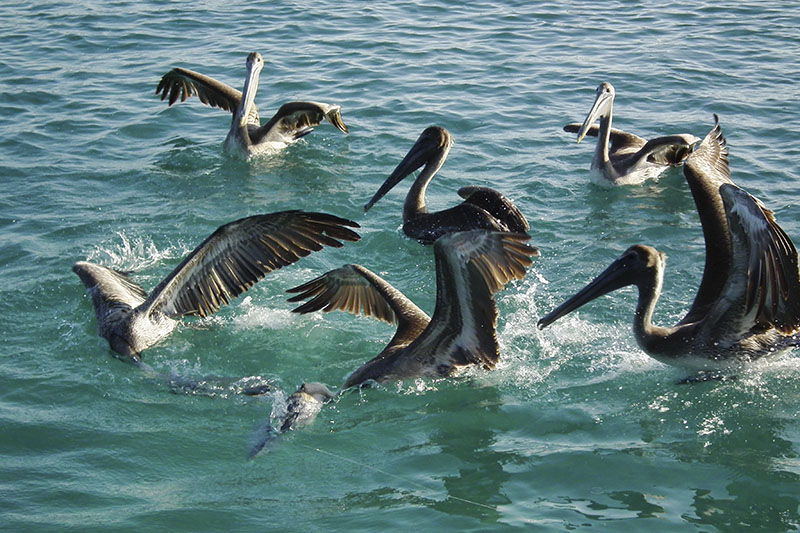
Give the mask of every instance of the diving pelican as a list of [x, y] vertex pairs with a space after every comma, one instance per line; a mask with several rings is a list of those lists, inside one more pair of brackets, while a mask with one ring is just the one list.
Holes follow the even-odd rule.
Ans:
[[[571, 133], [577, 132], [578, 144], [587, 134], [598, 137], [590, 169], [594, 175], [600, 177], [602, 183], [618, 185], [638, 184], [648, 179], [657, 177], [671, 166], [680, 166], [700, 139], [690, 134], [682, 134], [659, 137], [647, 141], [641, 137], [611, 128], [613, 103], [615, 94], [614, 87], [609, 83], [603, 81], [596, 90], [596, 100], [583, 124], [572, 123], [565, 126], [564, 130]], [[599, 129], [592, 124], [599, 118]]]
[[221, 226], [188, 255], [148, 296], [143, 288], [129, 280], [128, 275], [97, 264], [81, 261], [74, 264], [73, 271], [80, 277], [92, 299], [97, 319], [99, 336], [107, 339], [112, 350], [139, 363], [142, 351], [168, 336], [175, 327], [179, 318], [188, 315], [204, 317], [215, 313], [220, 307], [251, 287], [269, 272], [293, 263], [312, 252], [321, 250], [323, 246], [342, 247], [341, 241], [358, 241], [360, 236], [345, 226], [360, 227], [354, 222], [328, 214], [298, 211], [285, 211], [246, 217]]
[[532, 264], [531, 257], [538, 255], [538, 249], [524, 244], [530, 237], [526, 234], [473, 230], [448, 234], [437, 240], [434, 245], [437, 290], [435, 308], [432, 318], [391, 285], [363, 266], [352, 264], [333, 270], [288, 292], [299, 293], [288, 301], [295, 302], [310, 299], [292, 311], [299, 313], [340, 310], [371, 316], [389, 323], [397, 323], [397, 332], [380, 354], [356, 370], [344, 383], [343, 390], [371, 380], [379, 382], [429, 376], [449, 376], [459, 367], [476, 364], [492, 370], [500, 356], [496, 335], [497, 309], [494, 296], [509, 280], [524, 278], [526, 267]]
[[684, 173], [694, 194], [706, 241], [706, 264], [702, 281], [694, 302], [686, 316], [675, 326], [663, 327], [652, 324], [652, 315], [661, 291], [666, 256], [649, 246], [637, 245], [631, 247], [585, 288], [540, 320], [540, 329], [596, 298], [627, 285], [635, 285], [639, 293], [633, 324], [634, 335], [643, 351], [663, 363], [703, 372], [717, 372], [736, 368], [761, 357], [777, 355], [800, 343], [797, 336], [800, 325], [800, 276], [797, 251], [791, 240], [778, 225], [772, 213], [760, 201], [731, 182], [726, 144], [717, 123], [696, 151], [687, 158]]
[[407, 176], [424, 165], [406, 197], [403, 210], [403, 230], [408, 236], [426, 244], [431, 244], [438, 238], [446, 233], [476, 229], [513, 232], [528, 232], [529, 224], [517, 207], [508, 198], [488, 187], [469, 186], [459, 189], [458, 194], [466, 201], [450, 209], [429, 213], [425, 204], [425, 192], [430, 182], [444, 163], [453, 143], [452, 135], [443, 127], [432, 126], [425, 129], [407, 154], [364, 208], [366, 212], [389, 191]]
[[283, 104], [277, 112], [265, 125], [261, 126], [258, 110], [254, 103], [261, 71], [264, 65], [263, 57], [256, 51], [247, 56], [247, 77], [241, 93], [228, 85], [202, 74], [183, 68], [174, 68], [163, 76], [156, 90], [163, 100], [168, 98], [168, 106], [173, 105], [179, 97], [183, 101], [196, 94], [202, 103], [232, 112], [233, 116], [230, 128], [224, 143], [224, 148], [227, 152], [247, 157], [282, 148], [311, 132], [324, 118], [341, 131], [347, 134], [348, 130], [340, 115], [341, 106], [309, 101], [299, 101]]

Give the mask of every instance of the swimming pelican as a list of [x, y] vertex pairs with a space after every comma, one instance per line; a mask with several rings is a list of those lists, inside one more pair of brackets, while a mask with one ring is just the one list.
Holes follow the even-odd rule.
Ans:
[[[639, 293], [633, 328], [638, 343], [645, 352], [661, 362], [700, 371], [723, 371], [763, 357], [776, 355], [800, 343], [797, 336], [800, 325], [800, 276], [797, 252], [791, 240], [778, 225], [772, 213], [758, 200], [731, 182], [725, 141], [717, 123], [696, 151], [687, 159], [684, 172], [694, 194], [703, 225], [707, 257], [703, 279], [690, 311], [677, 325], [670, 327], [655, 326], [650, 320], [661, 291], [666, 255], [648, 246], [634, 245], [581, 291], [539, 321], [538, 326], [542, 328], [596, 298], [627, 285], [635, 285]], [[712, 245], [712, 240], [720, 236], [720, 242]]]
[[[657, 177], [671, 166], [679, 166], [691, 152], [694, 145], [701, 139], [689, 134], [682, 134], [659, 137], [647, 141], [642, 138], [611, 127], [613, 102], [615, 94], [614, 88], [610, 83], [604, 82], [597, 87], [595, 102], [583, 124], [573, 123], [564, 127], [565, 132], [576, 133], [578, 144], [587, 135], [598, 136], [591, 167], [593, 175], [601, 177], [601, 182], [619, 185], [638, 184], [648, 179]], [[600, 127], [592, 126], [599, 117]]]
[[80, 277], [92, 299], [97, 318], [99, 336], [107, 339], [112, 350], [137, 362], [141, 362], [141, 352], [169, 335], [176, 326], [178, 318], [188, 315], [204, 317], [213, 314], [270, 272], [293, 263], [314, 251], [321, 250], [323, 246], [342, 247], [340, 240], [357, 241], [360, 236], [344, 226], [359, 227], [357, 223], [328, 214], [298, 211], [285, 211], [247, 217], [221, 226], [188, 255], [148, 296], [143, 288], [129, 280], [126, 274], [90, 262], [78, 261], [72, 269]]
[[461, 204], [446, 210], [428, 213], [425, 203], [425, 194], [427, 187], [446, 159], [453, 142], [452, 136], [445, 128], [432, 126], [425, 129], [411, 149], [364, 208], [366, 212], [389, 191], [407, 176], [424, 165], [406, 197], [403, 210], [403, 231], [409, 236], [425, 244], [431, 244], [438, 238], [446, 233], [476, 229], [517, 232], [527, 232], [529, 228], [528, 222], [513, 202], [495, 190], [485, 187], [470, 186], [459, 189], [458, 194], [466, 200]]
[[156, 90], [156, 95], [161, 94], [161, 100], [168, 99], [168, 106], [173, 105], [179, 97], [183, 101], [195, 94], [205, 104], [232, 112], [233, 118], [229, 131], [224, 143], [224, 148], [228, 153], [240, 154], [247, 157], [282, 148], [311, 132], [325, 118], [345, 134], [349, 130], [343, 122], [340, 113], [341, 106], [309, 101], [299, 101], [283, 104], [277, 112], [265, 125], [261, 126], [258, 110], [254, 103], [261, 71], [264, 65], [263, 57], [256, 51], [247, 56], [247, 77], [241, 93], [226, 84], [204, 75], [184, 68], [174, 68], [163, 76]]
[[527, 234], [474, 230], [444, 235], [434, 245], [437, 290], [434, 313], [432, 318], [391, 285], [363, 266], [351, 263], [288, 291], [299, 294], [288, 301], [310, 300], [292, 311], [300, 313], [341, 310], [373, 317], [397, 325], [397, 332], [380, 354], [356, 370], [344, 383], [344, 389], [372, 380], [379, 382], [427, 376], [449, 376], [459, 367], [476, 364], [492, 370], [500, 356], [496, 335], [497, 309], [493, 295], [512, 279], [522, 279], [525, 275], [525, 268], [533, 263], [529, 257], [538, 255], [537, 249], [523, 243], [529, 239]]

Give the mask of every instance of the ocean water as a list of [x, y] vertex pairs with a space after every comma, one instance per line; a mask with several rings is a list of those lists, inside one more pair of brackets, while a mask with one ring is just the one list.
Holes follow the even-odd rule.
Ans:
[[[702, 270], [704, 247], [694, 203], [678, 168], [645, 185], [612, 189], [589, 183], [592, 143], [562, 132], [565, 123], [584, 120], [601, 80], [616, 86], [615, 126], [646, 137], [685, 132], [704, 137], [718, 112], [729, 144], [733, 179], [768, 205], [789, 235], [800, 240], [800, 88], [800, 7], [790, 2], [472, 2], [154, 2], [7, 2], [0, 6], [0, 337], [0, 529], [4, 531], [436, 531], [794, 531], [800, 528], [800, 364], [797, 353], [748, 369], [735, 381], [678, 385], [684, 373], [648, 358], [637, 347], [630, 328], [635, 296], [631, 288], [611, 295], [539, 332], [539, 318], [590, 280], [632, 243], [651, 244], [670, 256], [656, 323], [675, 324], [691, 304]], [[469, 184], [492, 186], [514, 199], [530, 220], [532, 241], [542, 252], [525, 278], [499, 293], [501, 361], [495, 372], [473, 370], [456, 379], [407, 381], [345, 394], [324, 407], [312, 425], [283, 435], [252, 460], [246, 458], [276, 403], [305, 381], [322, 381], [337, 390], [347, 375], [381, 350], [394, 332], [390, 326], [346, 313], [294, 316], [284, 290], [345, 263], [358, 262], [383, 276], [430, 313], [435, 291], [432, 250], [407, 239], [400, 230], [404, 183], [364, 215], [362, 208], [425, 127], [446, 126], [457, 142], [428, 192], [429, 207], [439, 210], [458, 203], [457, 188]], [[144, 353], [155, 372], [222, 384], [201, 394], [176, 393], [161, 379], [115, 359], [97, 332], [90, 301], [70, 265], [84, 258], [126, 271], [149, 290], [217, 226], [245, 215], [296, 208], [327, 211], [361, 223], [361, 242], [326, 250], [272, 274], [213, 318], [185, 321], [168, 339]], [[266, 60], [257, 101], [264, 119], [283, 102], [301, 98], [341, 104], [349, 136], [326, 124], [283, 152], [246, 163], [221, 151], [230, 115], [193, 99], [169, 108], [153, 94], [159, 78], [173, 66], [185, 66], [242, 88], [247, 53], [260, 50]], [[239, 381], [273, 384], [275, 393], [249, 398], [234, 391]]]

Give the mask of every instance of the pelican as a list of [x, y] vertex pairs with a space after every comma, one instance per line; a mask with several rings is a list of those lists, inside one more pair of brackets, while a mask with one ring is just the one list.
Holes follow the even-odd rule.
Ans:
[[269, 272], [293, 263], [312, 252], [321, 250], [323, 246], [342, 247], [340, 240], [357, 241], [361, 237], [345, 226], [360, 227], [354, 222], [328, 214], [299, 211], [285, 211], [246, 217], [221, 226], [188, 255], [148, 296], [144, 289], [131, 281], [126, 274], [90, 262], [80, 261], [74, 264], [73, 270], [85, 285], [94, 305], [100, 336], [107, 339], [112, 350], [139, 363], [142, 351], [168, 336], [176, 326], [180, 317], [191, 315], [205, 317], [218, 311], [220, 307], [251, 287]]
[[364, 208], [366, 212], [391, 189], [411, 173], [424, 165], [406, 197], [403, 210], [403, 230], [408, 236], [428, 245], [446, 233], [476, 229], [513, 232], [528, 232], [529, 224], [517, 207], [507, 198], [495, 190], [485, 187], [470, 186], [459, 189], [458, 194], [466, 200], [461, 204], [446, 210], [428, 213], [425, 203], [425, 192], [430, 182], [444, 163], [454, 142], [450, 133], [443, 127], [432, 126], [425, 129], [411, 149]]
[[700, 146], [687, 160], [684, 173], [692, 189], [703, 225], [707, 256], [703, 279], [693, 304], [686, 316], [675, 326], [663, 327], [652, 324], [652, 315], [661, 292], [666, 256], [649, 246], [637, 245], [631, 247], [585, 288], [539, 321], [540, 329], [592, 300], [622, 287], [636, 285], [639, 295], [633, 326], [634, 334], [641, 349], [663, 363], [703, 372], [722, 372], [766, 356], [775, 356], [799, 344], [797, 335], [800, 324], [800, 276], [797, 251], [791, 240], [777, 223], [772, 212], [757, 199], [731, 182], [726, 145], [717, 122]]
[[473, 230], [445, 235], [434, 243], [437, 288], [435, 308], [432, 318], [391, 285], [365, 267], [355, 264], [346, 265], [288, 291], [299, 294], [288, 300], [294, 302], [309, 300], [292, 311], [299, 313], [342, 310], [397, 324], [397, 332], [378, 356], [363, 365], [347, 378], [342, 390], [371, 381], [379, 382], [429, 376], [445, 377], [453, 374], [457, 368], [475, 364], [491, 370], [499, 359], [499, 349], [496, 335], [497, 309], [494, 296], [509, 280], [524, 278], [526, 267], [532, 264], [531, 257], [538, 255], [538, 250], [524, 243], [530, 238], [526, 234]]
[[256, 51], [247, 56], [247, 77], [241, 93], [226, 84], [204, 75], [184, 68], [174, 68], [163, 76], [156, 90], [156, 95], [160, 94], [162, 100], [168, 99], [168, 106], [173, 105], [179, 97], [183, 101], [196, 94], [202, 103], [229, 111], [233, 114], [231, 125], [224, 143], [224, 149], [229, 153], [242, 155], [247, 157], [283, 148], [309, 133], [325, 118], [345, 134], [348, 130], [340, 115], [341, 106], [309, 101], [299, 101], [283, 104], [277, 112], [265, 125], [261, 126], [258, 110], [254, 103], [261, 71], [264, 65], [263, 57]]
[[[565, 126], [564, 130], [571, 133], [577, 132], [578, 144], [587, 134], [598, 137], [591, 165], [593, 175], [601, 177], [601, 182], [617, 185], [639, 184], [648, 179], [655, 178], [670, 167], [681, 165], [700, 139], [690, 134], [682, 134], [659, 137], [647, 141], [642, 138], [611, 127], [613, 102], [615, 94], [614, 87], [610, 83], [602, 82], [596, 90], [596, 100], [583, 124], [572, 123]], [[597, 118], [601, 119], [599, 129], [593, 125]]]

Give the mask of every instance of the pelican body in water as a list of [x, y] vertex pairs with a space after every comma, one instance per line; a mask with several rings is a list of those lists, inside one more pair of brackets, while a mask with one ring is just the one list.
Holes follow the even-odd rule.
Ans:
[[444, 163], [453, 144], [453, 138], [445, 128], [432, 126], [425, 129], [407, 154], [364, 208], [366, 212], [399, 182], [416, 170], [424, 165], [406, 197], [403, 210], [403, 230], [408, 236], [428, 245], [446, 233], [479, 229], [522, 233], [529, 231], [529, 224], [517, 207], [508, 198], [488, 187], [469, 186], [459, 189], [458, 194], [466, 200], [461, 204], [449, 209], [431, 213], [426, 209], [425, 196], [427, 187]]
[[[597, 87], [595, 102], [583, 124], [573, 123], [564, 127], [565, 132], [576, 133], [578, 144], [587, 134], [598, 137], [591, 165], [592, 174], [599, 177], [601, 183], [620, 185], [638, 184], [648, 179], [657, 177], [670, 167], [681, 165], [700, 139], [690, 134], [682, 134], [659, 137], [647, 141], [642, 138], [611, 127], [613, 104], [615, 93], [614, 87], [610, 83], [604, 82]], [[599, 118], [600, 124], [598, 129], [593, 123]]]
[[707, 256], [703, 279], [694, 302], [686, 316], [675, 326], [663, 327], [652, 324], [652, 315], [661, 291], [666, 256], [649, 246], [637, 245], [631, 247], [585, 288], [539, 321], [542, 328], [596, 298], [627, 285], [635, 285], [639, 293], [634, 319], [633, 330], [638, 343], [645, 352], [661, 362], [694, 370], [716, 372], [737, 367], [765, 356], [773, 356], [800, 344], [797, 336], [800, 325], [800, 277], [797, 252], [791, 240], [779, 226], [772, 213], [758, 200], [731, 182], [725, 141], [717, 123], [698, 149], [687, 159], [684, 172], [694, 195], [704, 232]]
[[325, 246], [342, 247], [342, 241], [358, 241], [359, 235], [347, 227], [360, 227], [354, 222], [328, 214], [299, 211], [284, 211], [246, 217], [221, 226], [196, 248], [148, 295], [144, 289], [131, 281], [126, 274], [90, 262], [80, 261], [74, 264], [73, 271], [80, 277], [92, 299], [96, 314], [99, 335], [108, 340], [111, 350], [140, 362], [142, 351], [168, 336], [178, 323], [177, 319], [189, 315], [204, 317], [217, 312], [220, 307], [250, 288], [268, 273], [294, 262]]
[[183, 68], [174, 68], [163, 76], [155, 91], [163, 100], [168, 98], [168, 106], [172, 105], [179, 99], [183, 101], [195, 94], [205, 104], [232, 112], [233, 116], [230, 128], [223, 147], [227, 152], [247, 157], [283, 148], [309, 133], [325, 118], [345, 134], [349, 130], [342, 120], [339, 106], [309, 101], [296, 101], [283, 104], [274, 116], [262, 127], [257, 107], [254, 102], [264, 61], [259, 52], [251, 52], [247, 58], [247, 75], [242, 92], [205, 75]]
[[443, 377], [451, 375], [460, 367], [476, 364], [491, 370], [499, 359], [499, 348], [496, 336], [498, 312], [494, 296], [509, 280], [523, 278], [533, 256], [538, 255], [538, 250], [524, 243], [530, 238], [526, 234], [472, 230], [448, 234], [438, 239], [434, 245], [437, 287], [435, 308], [432, 319], [398, 290], [365, 267], [354, 264], [346, 265], [288, 291], [299, 294], [288, 301], [309, 300], [292, 311], [300, 313], [341, 310], [373, 317], [397, 325], [396, 333], [380, 354], [363, 365], [347, 378], [344, 389], [371, 381], [379, 382], [429, 376]]

